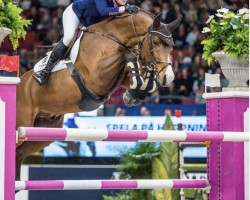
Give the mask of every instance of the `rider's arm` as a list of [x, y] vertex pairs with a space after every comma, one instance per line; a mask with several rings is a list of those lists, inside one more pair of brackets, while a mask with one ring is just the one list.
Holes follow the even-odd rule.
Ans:
[[85, 5], [84, 5], [82, 0], [74, 0], [74, 2], [72, 8], [74, 12], [75, 12], [78, 17], [80, 17], [82, 14], [82, 12], [85, 7]]
[[116, 15], [120, 13], [123, 13], [125, 9], [125, 7], [124, 6], [118, 7], [109, 7], [107, 1], [108, 0], [97, 0], [95, 1], [96, 3], [96, 7], [98, 11], [101, 16], [106, 17], [112, 15]]

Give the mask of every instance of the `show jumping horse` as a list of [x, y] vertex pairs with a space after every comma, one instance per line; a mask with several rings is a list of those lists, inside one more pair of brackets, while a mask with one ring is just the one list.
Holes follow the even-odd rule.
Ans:
[[[125, 53], [130, 52], [136, 56], [143, 65], [148, 66], [148, 70], [154, 73], [157, 80], [162, 86], [167, 86], [173, 79], [173, 77], [168, 78], [168, 72], [172, 72], [171, 65], [170, 56], [173, 46], [173, 39], [171, 33], [176, 29], [180, 22], [181, 16], [169, 24], [164, 24], [160, 22], [160, 16], [154, 18], [145, 11], [141, 10], [133, 14], [124, 14], [119, 16], [107, 18], [106, 20], [88, 27], [84, 32], [84, 37], [81, 39], [80, 48], [76, 62], [71, 70], [65, 69], [51, 74], [49, 79], [44, 85], [40, 86], [32, 77], [33, 70], [29, 71], [23, 75], [17, 89], [17, 127], [21, 126], [30, 127], [50, 127], [59, 128], [63, 126], [64, 113], [73, 113], [93, 110], [101, 105], [112, 93], [116, 89], [120, 87], [130, 90], [130, 72], [124, 63], [129, 62], [125, 58]], [[40, 142], [25, 142], [17, 144], [16, 153], [16, 180], [20, 180], [20, 167], [22, 162], [28, 155], [41, 150], [52, 142], [42, 141]]]

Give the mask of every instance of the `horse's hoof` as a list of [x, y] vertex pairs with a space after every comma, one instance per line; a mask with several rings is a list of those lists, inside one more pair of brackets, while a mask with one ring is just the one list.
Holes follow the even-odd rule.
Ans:
[[137, 106], [141, 104], [142, 102], [142, 100], [138, 99], [136, 99], [134, 103], [134, 106]]
[[127, 90], [126, 93], [123, 94], [123, 98], [124, 104], [128, 107], [130, 107], [134, 105], [134, 103], [136, 100], [132, 98], [132, 97]]

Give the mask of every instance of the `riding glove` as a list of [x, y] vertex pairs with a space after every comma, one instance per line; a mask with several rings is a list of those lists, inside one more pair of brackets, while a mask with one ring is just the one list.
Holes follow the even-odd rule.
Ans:
[[125, 6], [125, 12], [129, 12], [127, 13], [131, 14], [138, 11], [140, 8], [136, 6], [127, 4]]

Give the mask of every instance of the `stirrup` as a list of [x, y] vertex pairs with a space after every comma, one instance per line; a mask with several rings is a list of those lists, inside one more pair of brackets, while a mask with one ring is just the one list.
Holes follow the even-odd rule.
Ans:
[[47, 80], [49, 76], [49, 73], [48, 73], [45, 75], [41, 76], [41, 73], [37, 72], [35, 73], [32, 74], [32, 75], [36, 82], [40, 85], [44, 84]]
[[39, 75], [40, 74], [34, 73], [33, 72], [32, 76], [36, 82], [40, 85], [44, 84], [43, 83]]

